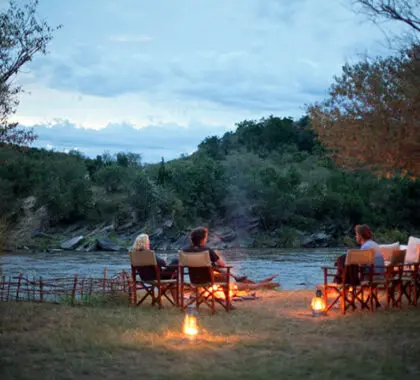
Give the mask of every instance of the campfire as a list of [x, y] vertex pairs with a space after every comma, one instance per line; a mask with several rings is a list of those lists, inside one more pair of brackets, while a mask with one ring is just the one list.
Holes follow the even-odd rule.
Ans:
[[[245, 290], [239, 290], [236, 284], [230, 284], [229, 289], [229, 298], [232, 300], [237, 299], [241, 299], [239, 298], [249, 296], [251, 295], [249, 291]], [[224, 299], [226, 298], [225, 293], [222, 288], [223, 287], [214, 284], [212, 288], [213, 290], [216, 298], [220, 299]], [[209, 296], [208, 292], [204, 295]], [[252, 293], [253, 296], [255, 296], [255, 293]]]

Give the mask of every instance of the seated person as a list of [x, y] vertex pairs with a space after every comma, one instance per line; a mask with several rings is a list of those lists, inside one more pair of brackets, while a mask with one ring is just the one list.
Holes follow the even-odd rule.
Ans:
[[[149, 251], [150, 249], [150, 240], [148, 235], [143, 233], [139, 235], [138, 235], [133, 245], [132, 250], [139, 251], [137, 252], [145, 251]], [[161, 280], [162, 279], [171, 279], [173, 276], [173, 271], [167, 270], [167, 263], [161, 258], [156, 255], [155, 254], [156, 258], [157, 264], [160, 269]]]
[[[216, 276], [221, 276], [225, 275], [223, 267], [226, 267], [224, 260], [212, 249], [207, 246], [208, 233], [208, 229], [205, 227], [198, 227], [191, 232], [190, 237], [190, 245], [182, 249], [183, 252], [198, 252], [209, 251], [211, 263], [217, 272]], [[261, 281], [257, 282], [251, 281], [245, 276], [237, 276], [230, 274], [237, 284], [238, 288], [244, 288], [238, 285], [238, 283], [246, 284], [245, 289], [256, 289], [264, 287], [269, 287], [273, 288], [279, 286], [279, 284], [271, 282], [277, 275], [271, 276]]]
[[[356, 239], [357, 243], [361, 245], [361, 250], [368, 249], [374, 249], [374, 260], [375, 272], [378, 273], [382, 271], [385, 265], [383, 256], [381, 250], [379, 246], [373, 239], [373, 233], [369, 226], [365, 225], [356, 225], [355, 229], [356, 235]], [[356, 265], [351, 265], [346, 268], [346, 283], [353, 285], [358, 285], [360, 282], [358, 274], [358, 269]], [[343, 272], [345, 267], [346, 255], [345, 254], [338, 257], [335, 264], [337, 268], [337, 272], [334, 279], [335, 283], [341, 284], [343, 280]]]
[[225, 267], [226, 265], [224, 262], [217, 254], [214, 250], [206, 246], [208, 237], [208, 229], [205, 227], [198, 227], [191, 232], [190, 237], [190, 245], [182, 249], [182, 251], [187, 252], [198, 252], [209, 251], [210, 255], [210, 259], [214, 267]]
[[368, 225], [364, 224], [365, 225], [356, 225], [355, 229], [356, 235], [356, 240], [361, 246], [361, 250], [368, 249], [374, 249], [374, 266], [380, 268], [376, 272], [381, 272], [385, 265], [383, 255], [379, 245], [373, 240], [373, 233]]

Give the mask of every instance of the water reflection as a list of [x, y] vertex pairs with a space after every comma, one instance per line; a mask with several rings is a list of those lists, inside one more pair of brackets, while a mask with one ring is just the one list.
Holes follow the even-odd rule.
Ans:
[[[335, 249], [309, 250], [263, 249], [232, 249], [223, 251], [223, 256], [228, 264], [233, 266], [235, 274], [247, 275], [250, 279], [258, 280], [274, 274], [279, 274], [277, 279], [283, 289], [311, 288], [323, 280], [320, 266], [333, 265], [335, 258], [343, 251]], [[16, 275], [20, 272], [28, 276], [59, 277], [71, 276], [77, 273], [82, 276], [102, 277], [105, 267], [110, 275], [129, 269], [129, 260], [127, 254], [111, 252], [83, 253], [82, 252], [68, 252], [39, 253], [6, 253], [0, 256], [0, 266], [4, 275]], [[177, 257], [177, 251], [161, 253], [168, 262]]]

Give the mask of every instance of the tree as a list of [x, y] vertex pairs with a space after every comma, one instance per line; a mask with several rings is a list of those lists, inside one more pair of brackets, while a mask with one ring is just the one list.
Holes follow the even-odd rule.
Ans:
[[18, 127], [18, 123], [9, 123], [9, 117], [14, 113], [19, 102], [17, 96], [23, 89], [13, 81], [17, 74], [27, 62], [31, 61], [36, 54], [47, 54], [47, 46], [53, 37], [53, 32], [58, 28], [52, 28], [44, 21], [40, 21], [37, 16], [36, 12], [38, 4], [38, 0], [32, 0], [21, 9], [14, 0], [10, 0], [9, 7], [7, 10], [0, 13], [0, 143], [4, 143], [21, 144], [33, 141], [36, 137], [32, 130], [26, 130]]
[[358, 4], [363, 12], [374, 22], [376, 23], [383, 20], [391, 20], [401, 22], [409, 26], [414, 33], [415, 34], [420, 33], [420, 4], [419, 0], [356, 0], [356, 4]]
[[366, 59], [354, 65], [346, 64], [341, 77], [335, 77], [335, 82], [329, 90], [329, 97], [322, 102], [309, 106], [308, 111], [312, 118], [312, 126], [321, 142], [331, 153], [337, 164], [350, 169], [368, 169], [389, 173], [399, 171], [417, 176], [420, 174], [420, 47], [416, 45], [394, 57], [379, 58], [372, 60]]

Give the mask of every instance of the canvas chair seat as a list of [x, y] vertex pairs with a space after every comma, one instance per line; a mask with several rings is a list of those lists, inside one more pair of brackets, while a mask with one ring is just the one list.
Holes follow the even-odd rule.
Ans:
[[[210, 251], [196, 252], [187, 252], [179, 251], [180, 277], [180, 294], [181, 308], [184, 309], [195, 302], [197, 310], [201, 304], [206, 304], [214, 314], [216, 310], [216, 303], [220, 304], [226, 311], [230, 311], [231, 307], [230, 292], [230, 267], [225, 267], [226, 271], [226, 281], [215, 281], [215, 273], [210, 258]], [[185, 303], [184, 292], [191, 288], [195, 294]], [[217, 297], [216, 293], [222, 290], [225, 298]], [[189, 280], [187, 283], [184, 278], [187, 270]]]

